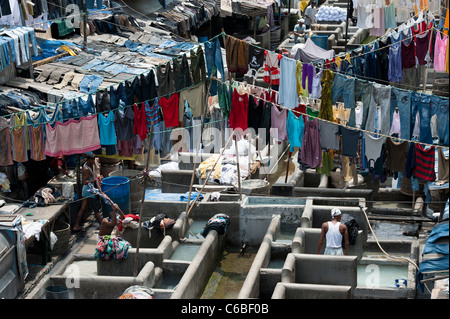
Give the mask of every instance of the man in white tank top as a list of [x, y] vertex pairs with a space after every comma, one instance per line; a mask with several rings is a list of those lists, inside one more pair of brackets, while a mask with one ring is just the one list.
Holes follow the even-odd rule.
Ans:
[[[320, 253], [323, 243], [324, 238], [326, 238], [326, 246], [324, 254], [327, 255], [348, 255], [349, 239], [347, 225], [340, 223], [341, 217], [341, 211], [337, 208], [332, 208], [331, 214], [332, 220], [322, 224], [320, 237], [317, 250], [317, 254], [321, 254]], [[342, 247], [342, 238], [344, 238], [345, 244], [345, 253], [343, 252]]]

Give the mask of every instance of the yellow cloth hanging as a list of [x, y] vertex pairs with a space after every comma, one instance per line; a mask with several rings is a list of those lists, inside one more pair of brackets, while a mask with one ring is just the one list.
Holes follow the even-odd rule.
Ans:
[[311, 0], [300, 0], [300, 8], [302, 12], [303, 12], [308, 5], [310, 1]]
[[443, 33], [445, 35], [443, 36], [448, 35], [449, 25], [449, 9], [447, 9], [445, 21], [443, 29]]
[[303, 94], [302, 81], [302, 63], [298, 60], [297, 59], [296, 67], [296, 71], [297, 89], [297, 93], [298, 95], [302, 95]]

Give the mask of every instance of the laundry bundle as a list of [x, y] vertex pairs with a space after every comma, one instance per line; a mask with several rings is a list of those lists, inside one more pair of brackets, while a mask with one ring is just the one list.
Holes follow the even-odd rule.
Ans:
[[316, 20], [319, 21], [345, 21], [347, 16], [347, 11], [348, 10], [337, 7], [325, 6], [321, 6], [318, 11], [316, 15]]

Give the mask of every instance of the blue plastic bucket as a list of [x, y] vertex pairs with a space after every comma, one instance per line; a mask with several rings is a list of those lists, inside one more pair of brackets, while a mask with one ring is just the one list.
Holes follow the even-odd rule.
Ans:
[[[111, 176], [103, 179], [102, 184], [102, 191], [115, 203], [120, 207], [124, 214], [130, 214], [130, 203], [129, 199], [130, 189], [130, 182], [129, 178], [121, 176]], [[106, 217], [112, 212], [111, 206], [102, 201], [103, 212], [103, 216]]]
[[326, 50], [328, 50], [328, 35], [312, 35], [311, 38], [312, 41], [318, 46]]

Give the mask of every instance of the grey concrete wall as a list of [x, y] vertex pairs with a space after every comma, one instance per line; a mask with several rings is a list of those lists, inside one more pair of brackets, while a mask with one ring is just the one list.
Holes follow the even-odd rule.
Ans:
[[[140, 285], [149, 287], [153, 286], [155, 278], [154, 271], [154, 265], [152, 262], [148, 262], [141, 270], [136, 277], [128, 276], [78, 276], [76, 279], [76, 285], [73, 289], [74, 295], [74, 299], [114, 299], [120, 296], [124, 290], [133, 285]], [[53, 285], [66, 285], [68, 277], [60, 275], [49, 276], [48, 286]]]
[[265, 204], [251, 205], [253, 204], [244, 204], [241, 209], [240, 230], [240, 238], [251, 245], [258, 245], [262, 241], [271, 222], [274, 214], [279, 215], [280, 217], [280, 222], [287, 222], [300, 225], [301, 219], [305, 205], [297, 205], [286, 201], [293, 198], [279, 197], [277, 198], [270, 198], [271, 205]]
[[259, 293], [258, 298], [262, 299], [271, 297], [275, 289], [277, 284], [281, 281], [281, 269], [261, 268], [260, 270], [260, 274]]
[[282, 270], [282, 282], [308, 284], [331, 285], [336, 285], [351, 286], [353, 291], [357, 285], [357, 260], [356, 256], [330, 256], [306, 254], [288, 254], [285, 264]]
[[270, 261], [271, 255], [271, 249], [272, 243], [276, 235], [279, 230], [280, 224], [280, 216], [274, 216], [271, 221], [269, 225], [266, 229], [265, 235], [260, 245], [257, 253], [238, 296], [238, 299], [258, 298], [260, 290], [259, 286], [260, 284], [260, 272], [261, 268], [267, 267]]
[[[183, 170], [161, 170], [161, 189], [163, 193], [184, 193], [189, 191], [190, 186], [192, 178], [192, 170]], [[198, 184], [199, 182], [198, 178], [194, 175], [194, 184]]]
[[292, 194], [293, 196], [302, 197], [314, 196], [315, 197], [338, 197], [336, 198], [343, 197], [354, 197], [363, 198], [367, 200], [371, 200], [372, 196], [373, 190], [367, 189], [354, 189], [356, 188], [348, 189], [325, 188], [309, 187], [295, 187]]
[[276, 286], [273, 292], [272, 299], [351, 299], [351, 286], [327, 285], [289, 283], [283, 283], [279, 282]]
[[175, 291], [171, 297], [171, 299], [196, 299], [200, 297], [218, 261], [222, 255], [225, 241], [223, 235], [219, 235], [215, 230], [211, 230], [206, 237], [180, 281]]

